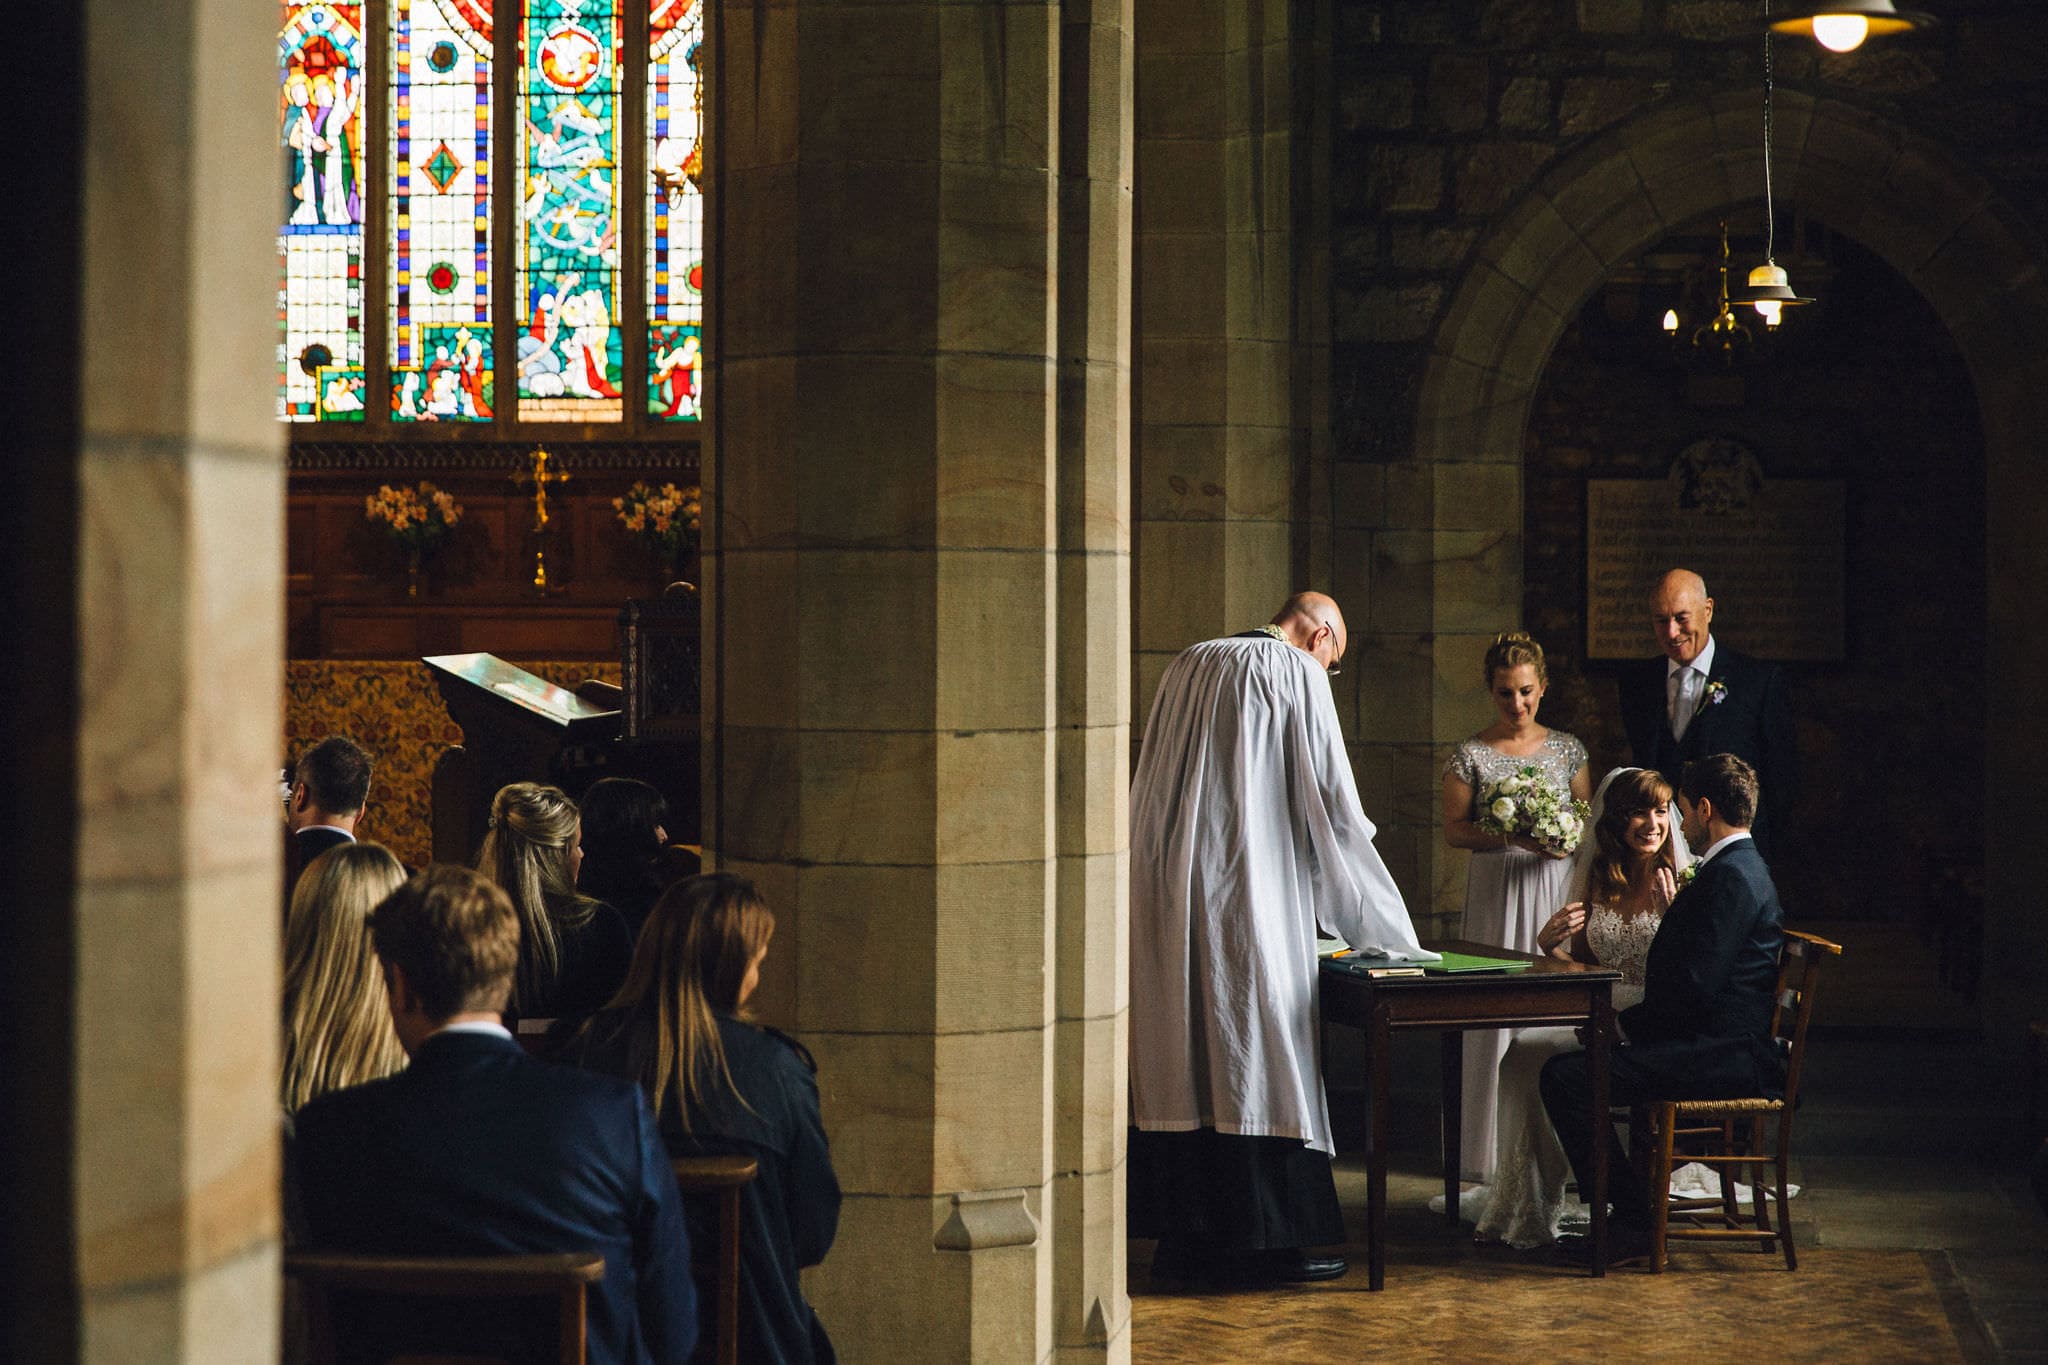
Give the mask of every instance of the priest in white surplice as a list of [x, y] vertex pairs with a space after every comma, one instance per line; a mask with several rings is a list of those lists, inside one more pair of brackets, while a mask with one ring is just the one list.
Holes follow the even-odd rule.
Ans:
[[1329, 1162], [1333, 1147], [1320, 1072], [1317, 1021], [1317, 926], [1353, 945], [1426, 961], [1401, 895], [1372, 844], [1374, 828], [1361, 809], [1326, 675], [1336, 672], [1347, 642], [1341, 612], [1328, 596], [1304, 592], [1290, 599], [1268, 627], [1191, 646], [1170, 663], [1154, 701], [1132, 787], [1129, 1235], [1161, 1239], [1154, 1274], [1162, 1277], [1297, 1280], [1341, 1276], [1345, 1262], [1306, 1252], [1345, 1240]]

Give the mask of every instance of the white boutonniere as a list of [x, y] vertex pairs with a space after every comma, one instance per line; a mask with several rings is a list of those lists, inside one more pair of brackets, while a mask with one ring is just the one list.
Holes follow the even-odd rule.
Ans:
[[1680, 889], [1690, 885], [1698, 876], [1699, 866], [1697, 862], [1692, 862], [1677, 870], [1674, 877], [1675, 885]]
[[1695, 718], [1711, 706], [1717, 706], [1726, 700], [1729, 691], [1725, 683], [1719, 679], [1708, 682], [1694, 713]]

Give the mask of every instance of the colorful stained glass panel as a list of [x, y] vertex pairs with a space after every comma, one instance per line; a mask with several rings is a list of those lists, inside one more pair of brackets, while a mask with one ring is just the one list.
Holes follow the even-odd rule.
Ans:
[[518, 413], [523, 420], [618, 421], [623, 419], [619, 282], [618, 91], [622, 23], [617, 0], [527, 0], [521, 25], [519, 74], [521, 206], [518, 215]]
[[702, 292], [704, 271], [701, 43], [703, 32], [703, 0], [649, 0], [650, 56], [647, 100], [649, 161], [648, 236], [649, 412], [664, 420], [693, 421], [700, 417]]
[[283, 7], [278, 49], [280, 83], [279, 136], [287, 155], [285, 207], [279, 241], [282, 275], [279, 296], [279, 417], [288, 421], [362, 421], [365, 407], [362, 316], [363, 178], [361, 102], [364, 90], [361, 4], [287, 2]]
[[392, 179], [390, 294], [391, 415], [394, 421], [489, 421], [496, 406], [490, 303], [491, 221], [492, 44], [488, 7], [448, 0], [392, 0], [390, 112]]

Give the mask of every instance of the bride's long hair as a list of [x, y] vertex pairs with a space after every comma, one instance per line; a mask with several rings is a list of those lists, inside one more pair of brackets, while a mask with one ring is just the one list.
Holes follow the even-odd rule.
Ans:
[[[1673, 786], [1658, 772], [1646, 769], [1634, 769], [1619, 773], [1607, 784], [1603, 809], [1593, 831], [1597, 848], [1588, 880], [1591, 897], [1612, 904], [1625, 894], [1629, 885], [1629, 870], [1636, 854], [1625, 841], [1626, 828], [1635, 816], [1657, 809], [1668, 809], [1673, 799]], [[1655, 856], [1676, 871], [1679, 865], [1676, 819], [1668, 821], [1666, 840]]]

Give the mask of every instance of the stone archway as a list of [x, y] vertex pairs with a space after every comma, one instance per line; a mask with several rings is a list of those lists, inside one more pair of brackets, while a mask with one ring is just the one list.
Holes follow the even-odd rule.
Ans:
[[[1482, 243], [1435, 336], [1418, 398], [1415, 456], [1421, 490], [1410, 535], [1428, 541], [1410, 567], [1414, 630], [1389, 652], [1406, 663], [1412, 694], [1390, 719], [1415, 746], [1455, 740], [1465, 712], [1453, 701], [1499, 621], [1520, 614], [1521, 504], [1516, 492], [1531, 403], [1552, 349], [1570, 320], [1610, 270], [1681, 224], [1726, 206], [1754, 200], [1762, 179], [1761, 91], [1745, 91], [1672, 105], [1612, 131], [1554, 166]], [[1779, 92], [1772, 169], [1780, 203], [1794, 204], [1872, 249], [1924, 296], [1955, 340], [1976, 386], [1986, 446], [1988, 633], [1986, 684], [1989, 697], [2021, 697], [2048, 669], [2048, 634], [2024, 628], [2034, 585], [2048, 584], [2048, 543], [2033, 532], [2048, 498], [2048, 464], [2036, 456], [2037, 433], [2048, 427], [2048, 253], [2038, 232], [1979, 175], [1913, 131], [1845, 104]], [[2028, 889], [2048, 877], [2048, 853], [1994, 831], [1988, 841], [1984, 997], [1987, 1027], [2008, 1043], [2022, 1029], [2032, 981], [2048, 960], [2048, 930], [2031, 911]], [[2017, 706], [2003, 715], [1994, 701], [1986, 732], [1987, 805], [2008, 829], [2033, 830], [2048, 818], [2048, 794], [2029, 778], [2029, 758], [2048, 748], [2048, 719]], [[1430, 864], [1439, 909], [1458, 872], [1439, 848]]]

